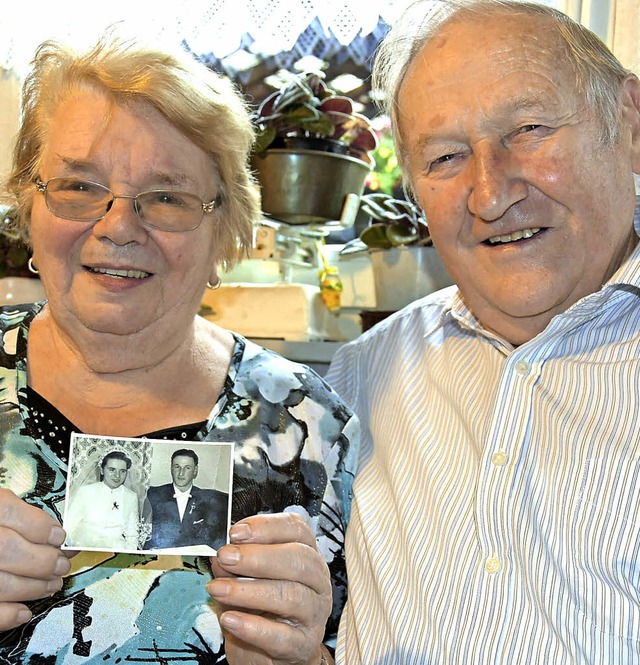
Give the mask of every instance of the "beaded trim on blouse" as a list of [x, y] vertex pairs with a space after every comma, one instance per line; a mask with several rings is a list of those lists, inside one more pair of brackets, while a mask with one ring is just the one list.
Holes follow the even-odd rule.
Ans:
[[[27, 386], [27, 406], [31, 416], [28, 420], [31, 437], [42, 439], [60, 460], [67, 464], [72, 432], [83, 433], [72, 422], [47, 400], [29, 386]], [[164, 429], [141, 435], [135, 438], [141, 438], [194, 441], [198, 432], [202, 429], [206, 421], [194, 423]]]

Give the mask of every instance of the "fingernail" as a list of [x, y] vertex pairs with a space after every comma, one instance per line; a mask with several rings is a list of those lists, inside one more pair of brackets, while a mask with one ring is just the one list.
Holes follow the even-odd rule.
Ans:
[[220, 623], [223, 628], [233, 631], [238, 629], [241, 625], [241, 621], [239, 617], [233, 614], [226, 612], [221, 615], [220, 619]]
[[250, 526], [246, 523], [240, 523], [233, 526], [230, 530], [230, 539], [235, 542], [247, 540], [251, 537], [252, 533]]
[[214, 580], [208, 583], [207, 588], [208, 593], [216, 598], [222, 598], [228, 596], [231, 592], [231, 585], [223, 580]]
[[63, 581], [61, 577], [56, 578], [56, 579], [48, 581], [47, 588], [49, 593], [53, 595], [56, 592], [62, 587]]
[[56, 563], [54, 570], [54, 574], [58, 576], [62, 576], [69, 572], [71, 565], [70, 561], [64, 556], [59, 556]]
[[218, 559], [219, 563], [224, 564], [230, 565], [237, 564], [240, 560], [241, 557], [240, 550], [236, 547], [228, 545], [218, 550]]
[[19, 624], [23, 624], [27, 622], [32, 618], [32, 614], [29, 610], [25, 609], [21, 609], [18, 613], [17, 618], [17, 622], [18, 620]]
[[63, 544], [65, 540], [66, 536], [65, 531], [58, 525], [51, 527], [50, 533], [48, 541], [49, 544], [57, 547]]

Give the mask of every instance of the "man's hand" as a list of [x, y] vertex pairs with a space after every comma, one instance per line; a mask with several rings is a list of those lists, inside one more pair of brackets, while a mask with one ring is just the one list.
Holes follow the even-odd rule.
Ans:
[[31, 611], [22, 602], [50, 596], [62, 587], [62, 576], [69, 572], [70, 566], [67, 556], [59, 549], [65, 538], [65, 534], [59, 523], [40, 509], [26, 503], [9, 490], [0, 488], [0, 631], [14, 628], [28, 621], [31, 617]]
[[327, 663], [333, 662], [322, 644], [326, 623], [332, 608], [331, 582], [327, 565], [317, 550], [315, 538], [305, 520], [296, 513], [252, 516], [237, 523], [230, 530], [231, 544], [219, 549], [217, 558], [212, 556], [212, 567], [216, 577], [206, 588], [216, 601], [218, 614], [224, 633], [227, 660], [234, 665], [320, 665], [323, 654]]

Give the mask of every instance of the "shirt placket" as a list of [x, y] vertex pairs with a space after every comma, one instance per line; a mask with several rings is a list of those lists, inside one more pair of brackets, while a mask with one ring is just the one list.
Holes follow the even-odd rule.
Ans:
[[542, 361], [534, 359], [533, 351], [524, 347], [511, 353], [506, 362], [499, 383], [483, 449], [477, 486], [476, 514], [482, 559], [479, 563], [485, 576], [498, 578], [508, 575], [512, 564], [513, 532], [513, 517], [517, 508], [514, 504], [515, 498], [518, 494], [514, 485], [517, 477], [517, 467], [528, 442], [533, 407], [534, 393], [542, 368]]

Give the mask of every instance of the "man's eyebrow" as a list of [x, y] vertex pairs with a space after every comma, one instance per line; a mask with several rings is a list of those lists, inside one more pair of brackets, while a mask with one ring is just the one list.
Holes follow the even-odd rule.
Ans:
[[547, 111], [554, 106], [550, 102], [549, 96], [541, 94], [542, 92], [535, 93], [531, 92], [524, 94], [517, 95], [511, 98], [502, 105], [501, 110], [506, 113], [531, 112], [540, 112]]
[[415, 144], [409, 148], [409, 152], [423, 153], [433, 146], [438, 146], [439, 150], [443, 148], [446, 150], [449, 145], [453, 149], [461, 144], [461, 140], [452, 137], [448, 135], [439, 135], [425, 132], [419, 135]]
[[[542, 94], [529, 93], [515, 96], [506, 101], [501, 105], [495, 108], [493, 114], [498, 118], [517, 118], [519, 114], [542, 113], [547, 114], [555, 108], [555, 104], [550, 103], [548, 98]], [[415, 150], [423, 151], [435, 144], [439, 146], [443, 145], [459, 143], [459, 140], [452, 136], [448, 135], [439, 135], [435, 133], [425, 132], [418, 136], [415, 146]]]
[[416, 148], [422, 151], [429, 147], [436, 142], [440, 143], [448, 141], [444, 137], [442, 138], [437, 137], [431, 134], [424, 133], [419, 135], [418, 139], [416, 143]]

